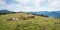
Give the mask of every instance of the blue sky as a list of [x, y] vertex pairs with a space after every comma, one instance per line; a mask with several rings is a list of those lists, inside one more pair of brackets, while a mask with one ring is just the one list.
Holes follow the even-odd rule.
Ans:
[[33, 11], [60, 11], [60, 0], [0, 0], [0, 9], [5, 9], [13, 11], [28, 11], [26, 12]]

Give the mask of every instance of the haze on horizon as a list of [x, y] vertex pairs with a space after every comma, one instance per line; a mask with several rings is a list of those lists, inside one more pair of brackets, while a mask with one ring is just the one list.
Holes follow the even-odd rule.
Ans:
[[13, 11], [17, 11], [15, 12], [20, 11], [28, 11], [26, 12], [33, 11], [60, 11], [60, 0], [0, 0], [0, 10], [5, 9]]

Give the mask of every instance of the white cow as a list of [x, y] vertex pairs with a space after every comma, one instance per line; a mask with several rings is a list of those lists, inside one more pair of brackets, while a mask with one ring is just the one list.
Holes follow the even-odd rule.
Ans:
[[18, 18], [8, 18], [7, 21], [16, 20], [18, 20]]

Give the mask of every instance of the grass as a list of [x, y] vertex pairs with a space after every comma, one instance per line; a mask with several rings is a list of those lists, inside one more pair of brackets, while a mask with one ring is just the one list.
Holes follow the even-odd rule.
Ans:
[[[0, 30], [60, 30], [60, 19], [56, 19], [47, 17], [37, 16], [35, 16], [35, 18], [28, 19], [27, 17], [27, 20], [23, 20], [20, 15], [30, 15], [32, 14], [20, 13], [15, 13], [13, 14], [1, 15], [0, 16]], [[17, 20], [7, 21], [8, 17], [9, 19], [10, 17], [17, 18], [21, 18]]]

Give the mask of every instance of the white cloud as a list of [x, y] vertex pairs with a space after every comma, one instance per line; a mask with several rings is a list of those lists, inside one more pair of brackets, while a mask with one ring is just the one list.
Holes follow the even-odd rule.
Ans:
[[0, 4], [5, 4], [5, 0], [0, 0]]
[[36, 7], [40, 7], [42, 2], [46, 1], [44, 0], [34, 0], [34, 4]]
[[60, 0], [55, 0], [50, 3], [49, 2], [49, 6], [56, 7], [60, 7]]
[[[8, 6], [5, 2], [6, 0], [0, 0], [0, 8], [2, 8], [2, 9], [8, 9], [8, 10], [12, 10], [12, 11], [60, 11], [60, 0], [12, 0], [16, 2], [19, 2], [18, 4], [15, 3], [15, 4], [10, 3]], [[48, 4], [48, 6], [42, 7], [41, 4], [45, 4], [46, 3]], [[28, 3], [32, 2], [32, 5], [28, 5]], [[19, 4], [19, 3], [22, 3], [22, 4]], [[41, 3], [44, 2], [44, 3]], [[48, 3], [49, 3], [49, 4]], [[23, 4], [23, 5], [22, 5]]]
[[31, 0], [13, 0], [24, 4], [26, 4]]
[[40, 0], [34, 0], [35, 7], [36, 5], [37, 7], [40, 6]]

